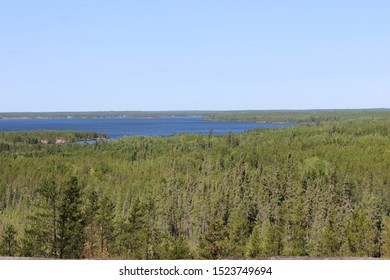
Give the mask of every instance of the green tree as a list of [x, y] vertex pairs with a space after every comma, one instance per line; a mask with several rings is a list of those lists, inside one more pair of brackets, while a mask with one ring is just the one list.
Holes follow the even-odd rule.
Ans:
[[249, 226], [244, 209], [236, 208], [231, 210], [231, 215], [229, 216], [229, 220], [226, 228], [228, 236], [228, 240], [226, 242], [228, 246], [227, 254], [230, 256], [242, 257], [245, 256], [245, 250], [247, 241], [249, 237]]
[[148, 250], [147, 245], [147, 234], [145, 208], [141, 203], [138, 197], [134, 202], [132, 207], [130, 213], [129, 217], [127, 221], [124, 225], [124, 230], [120, 237], [124, 252], [125, 256], [134, 259], [146, 259]]
[[113, 246], [115, 235], [115, 226], [114, 222], [115, 214], [114, 212], [115, 206], [111, 200], [105, 195], [100, 202], [100, 206], [98, 210], [96, 220], [98, 227], [99, 236], [100, 242], [100, 249], [101, 253], [105, 252], [110, 253], [113, 251]]
[[58, 258], [58, 210], [60, 197], [61, 195], [54, 180], [46, 180], [37, 190], [36, 195], [37, 197], [34, 203], [28, 218], [24, 236], [22, 240], [22, 249], [23, 255], [41, 257]]
[[381, 248], [382, 257], [386, 258], [390, 258], [390, 218], [389, 216], [385, 216], [383, 220], [383, 229], [381, 237], [382, 241], [382, 250]]
[[336, 219], [336, 210], [332, 208], [329, 212], [325, 222], [325, 226], [323, 229], [320, 241], [321, 245], [321, 255], [324, 256], [337, 256], [339, 252], [341, 246], [341, 242], [339, 238], [338, 227]]
[[170, 235], [166, 235], [161, 238], [160, 243], [159, 245], [158, 243], [159, 256], [158, 254], [159, 259], [168, 259], [172, 260], [185, 259], [191, 259], [194, 257], [193, 256], [189, 247], [188, 241], [186, 239], [183, 235], [181, 235], [177, 237], [173, 237]]
[[1, 237], [2, 242], [0, 244], [0, 253], [8, 256], [15, 256], [18, 250], [19, 246], [18, 242], [16, 238], [16, 233], [17, 233], [13, 225], [10, 224], [6, 226], [4, 231]]
[[201, 258], [208, 259], [219, 259], [227, 256], [228, 250], [227, 242], [228, 234], [226, 227], [222, 219], [216, 219], [208, 223], [205, 234], [201, 237], [199, 247], [199, 251], [198, 253]]
[[280, 255], [281, 249], [281, 234], [280, 230], [281, 230], [279, 225], [275, 223], [270, 223], [272, 222], [268, 218], [263, 221], [263, 223], [261, 227], [259, 239], [260, 240], [259, 247], [259, 256], [261, 257], [265, 257], [276, 256]]
[[373, 255], [374, 249], [375, 230], [372, 225], [371, 221], [368, 219], [366, 214], [362, 208], [356, 207], [353, 211], [351, 223], [349, 224], [348, 229], [347, 236], [350, 247], [350, 251], [353, 256], [366, 256], [370, 257]]
[[99, 201], [98, 193], [94, 190], [88, 194], [86, 203], [85, 216], [85, 222], [83, 254], [86, 258], [94, 258], [101, 254], [99, 254], [100, 245], [98, 238], [98, 228], [97, 221], [96, 217], [100, 208]]
[[77, 177], [72, 177], [66, 186], [64, 192], [60, 205], [59, 210], [59, 258], [72, 259], [76, 259], [81, 257], [83, 247], [84, 225], [85, 220], [81, 208], [82, 203], [81, 196], [81, 189], [79, 185]]
[[261, 241], [260, 236], [260, 229], [259, 224], [256, 224], [253, 229], [248, 241], [246, 249], [246, 256], [251, 258], [255, 258], [260, 256], [261, 254], [261, 250], [260, 245]]
[[51, 238], [50, 239], [52, 243], [51, 250], [51, 255], [56, 258], [58, 257], [57, 250], [58, 247], [57, 242], [57, 230], [58, 210], [58, 206], [60, 193], [59, 193], [57, 185], [54, 180], [45, 181], [43, 185], [39, 191], [42, 196], [44, 197], [45, 201], [48, 206], [48, 218], [50, 222], [50, 226], [49, 226], [51, 234]]

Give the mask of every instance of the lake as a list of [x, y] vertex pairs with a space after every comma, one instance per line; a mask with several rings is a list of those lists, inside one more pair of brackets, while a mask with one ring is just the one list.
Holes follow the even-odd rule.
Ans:
[[267, 123], [245, 122], [231, 121], [209, 120], [205, 120], [201, 117], [165, 117], [163, 118], [83, 118], [51, 118], [43, 119], [39, 118], [31, 119], [0, 119], [0, 131], [19, 131], [42, 130], [75, 130], [99, 132], [107, 134], [112, 138], [118, 138], [127, 135], [170, 135], [184, 132], [191, 133], [198, 133], [207, 134], [212, 128], [215, 134], [224, 134], [230, 132], [237, 133], [256, 128], [278, 128], [288, 126], [297, 125], [292, 123]]

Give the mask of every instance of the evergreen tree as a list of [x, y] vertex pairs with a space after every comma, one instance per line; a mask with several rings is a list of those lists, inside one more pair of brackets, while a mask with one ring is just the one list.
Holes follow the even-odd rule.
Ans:
[[286, 210], [285, 211], [286, 215], [283, 236], [283, 255], [294, 256], [306, 254], [307, 219], [308, 213], [308, 208], [305, 208], [304, 198], [305, 196], [304, 190], [301, 184], [296, 184], [290, 183], [288, 188], [293, 188], [289, 192], [288, 198], [285, 202], [283, 206]]
[[124, 225], [124, 230], [121, 235], [122, 243], [125, 255], [130, 258], [135, 259], [146, 259], [148, 250], [147, 245], [147, 232], [146, 223], [145, 208], [137, 197], [131, 209], [129, 217], [127, 221]]
[[324, 256], [337, 256], [339, 253], [341, 242], [339, 238], [337, 223], [336, 218], [336, 210], [332, 208], [329, 212], [325, 222], [325, 226], [320, 237], [321, 249], [321, 255]]
[[260, 256], [261, 254], [260, 241], [261, 243], [260, 236], [260, 227], [258, 223], [254, 226], [254, 227], [248, 241], [246, 249], [246, 256], [251, 258], [255, 258]]
[[42, 187], [39, 191], [42, 196], [44, 197], [45, 201], [48, 206], [48, 218], [50, 221], [51, 237], [50, 239], [52, 242], [51, 250], [51, 254], [55, 259], [58, 256], [57, 251], [58, 246], [57, 243], [57, 237], [58, 233], [57, 230], [58, 210], [58, 206], [60, 193], [59, 193], [57, 185], [54, 180], [49, 180], [44, 183]]
[[72, 177], [65, 188], [59, 209], [59, 258], [63, 259], [76, 259], [81, 257], [83, 247], [84, 229], [84, 224], [85, 220], [81, 208], [81, 190], [77, 177]]
[[98, 195], [96, 191], [94, 190], [89, 193], [88, 197], [86, 202], [85, 217], [84, 245], [83, 256], [87, 258], [92, 258], [96, 257], [101, 254], [99, 252], [100, 250], [98, 232], [98, 226], [96, 217], [100, 208]]
[[390, 217], [388, 216], [383, 218], [383, 229], [381, 237], [382, 237], [382, 250], [381, 248], [382, 257], [390, 259]]
[[4, 231], [2, 235], [1, 236], [0, 240], [2, 240], [0, 244], [0, 253], [7, 256], [15, 256], [17, 253], [19, 246], [18, 242], [16, 238], [16, 233], [17, 233], [13, 225], [10, 224], [6, 226]]
[[201, 258], [208, 259], [219, 259], [227, 256], [228, 250], [227, 242], [228, 234], [226, 227], [221, 219], [215, 219], [208, 224], [205, 234], [201, 238], [199, 246], [199, 251], [198, 253]]
[[99, 208], [97, 214], [96, 220], [98, 227], [99, 236], [100, 242], [100, 251], [103, 255], [104, 251], [108, 253], [112, 252], [115, 234], [115, 230], [114, 217], [115, 219], [114, 211], [115, 207], [112, 201], [106, 196], [101, 199]]
[[58, 211], [60, 195], [57, 185], [54, 180], [46, 180], [36, 192], [37, 197], [34, 204], [31, 212], [28, 216], [28, 222], [25, 231], [24, 237], [22, 240], [22, 249], [23, 255], [39, 257], [58, 258]]
[[51, 252], [52, 250], [50, 242], [51, 232], [46, 228], [47, 222], [46, 216], [43, 213], [35, 211], [33, 215], [28, 216], [27, 224], [25, 228], [24, 236], [22, 240], [22, 246], [21, 251], [23, 256], [30, 257], [51, 257]]
[[211, 148], [212, 146], [212, 142], [214, 137], [214, 133], [213, 129], [210, 129], [208, 133], [208, 148]]
[[370, 257], [373, 256], [374, 248], [375, 231], [371, 223], [363, 209], [357, 206], [353, 211], [352, 218], [351, 222], [348, 228], [347, 236], [350, 247], [350, 251], [353, 256], [366, 256]]
[[245, 254], [245, 249], [247, 241], [249, 237], [249, 226], [246, 215], [243, 208], [237, 208], [232, 209], [227, 226], [226, 227], [228, 238], [226, 241], [227, 249], [229, 251], [225, 252], [230, 256], [243, 257]]
[[193, 256], [189, 247], [188, 241], [186, 239], [183, 235], [181, 235], [177, 237], [173, 237], [169, 235], [164, 235], [166, 236], [161, 237], [161, 241], [158, 245], [159, 255], [158, 254], [159, 259], [167, 259], [171, 260], [186, 259], [191, 259], [194, 257]]
[[272, 222], [268, 218], [263, 221], [260, 232], [259, 241], [260, 239], [259, 248], [259, 257], [267, 257], [276, 256], [280, 255], [281, 251], [281, 238], [280, 240], [281, 235], [280, 226], [276, 223], [270, 223]]
[[171, 255], [172, 259], [176, 260], [179, 259], [190, 259], [192, 258], [192, 254], [187, 240], [186, 239], [183, 235], [178, 236], [180, 237], [175, 238], [173, 243], [172, 246]]
[[381, 241], [381, 231], [383, 226], [382, 225], [382, 214], [383, 212], [380, 199], [373, 194], [371, 194], [366, 208], [367, 218], [371, 223], [373, 238], [373, 240], [371, 256], [376, 257], [380, 257], [381, 253], [380, 251]]

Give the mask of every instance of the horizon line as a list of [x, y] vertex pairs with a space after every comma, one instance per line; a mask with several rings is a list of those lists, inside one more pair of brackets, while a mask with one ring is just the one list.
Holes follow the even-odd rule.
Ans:
[[83, 111], [79, 110], [49, 111], [16, 111], [0, 112], [0, 114], [37, 114], [41, 113], [45, 114], [50, 113], [103, 113], [107, 112], [111, 113], [132, 112], [142, 113], [173, 112], [287, 112], [318, 111], [379, 111], [383, 111], [390, 110], [390, 108], [383, 108], [377, 107], [379, 108], [334, 108], [320, 109], [316, 108], [310, 109], [226, 109], [222, 110], [204, 109], [185, 109], [163, 110], [87, 110]]

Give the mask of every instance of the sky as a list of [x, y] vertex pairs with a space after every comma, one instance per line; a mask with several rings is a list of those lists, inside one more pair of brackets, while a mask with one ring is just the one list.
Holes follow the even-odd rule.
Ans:
[[69, 0], [65, 1], [39, 0], [0, 0], [0, 112], [102, 111], [209, 110], [335, 109], [344, 108], [390, 108], [390, 1], [330, 0], [317, 1], [207, 0], [114, 0]]

